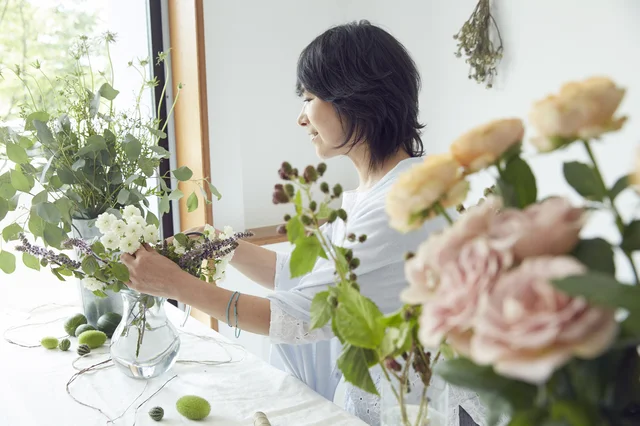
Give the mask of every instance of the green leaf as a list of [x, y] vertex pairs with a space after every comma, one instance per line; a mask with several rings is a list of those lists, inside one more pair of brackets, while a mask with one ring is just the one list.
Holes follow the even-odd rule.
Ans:
[[88, 156], [88, 154], [94, 154], [100, 151], [108, 149], [106, 142], [103, 136], [97, 135], [93, 135], [88, 138], [85, 146], [80, 149], [77, 153], [78, 157]]
[[182, 166], [172, 172], [176, 179], [180, 181], [188, 181], [193, 176], [193, 172], [188, 167], [184, 166]]
[[129, 199], [130, 193], [130, 191], [124, 188], [119, 191], [116, 202], [123, 205], [125, 205]]
[[374, 395], [379, 395], [370, 374], [368, 364], [368, 356], [365, 349], [357, 347], [348, 344], [343, 347], [343, 351], [337, 361], [337, 366], [342, 372], [346, 381]]
[[53, 175], [50, 180], [49, 183], [52, 189], [58, 189], [62, 187], [63, 185], [63, 183], [58, 175]]
[[150, 177], [153, 175], [155, 167], [157, 166], [157, 161], [149, 158], [146, 158], [142, 157], [138, 160], [138, 164], [145, 176]]
[[100, 88], [98, 92], [102, 97], [110, 101], [114, 100], [119, 93], [119, 91], [113, 88], [110, 84], [106, 83], [104, 83]]
[[537, 187], [535, 177], [526, 161], [519, 157], [513, 157], [507, 164], [501, 174], [502, 179], [514, 188], [518, 208], [524, 208], [529, 205], [535, 203], [537, 199]]
[[38, 139], [43, 145], [51, 147], [55, 147], [56, 143], [53, 135], [48, 126], [45, 122], [38, 121], [34, 121], [33, 124], [37, 131], [37, 135]]
[[572, 253], [577, 259], [591, 270], [615, 275], [615, 266], [613, 249], [607, 241], [601, 238], [593, 238], [595, 239], [581, 240], [575, 248]]
[[4, 273], [9, 274], [13, 273], [16, 268], [16, 260], [14, 254], [6, 251], [0, 251], [0, 268]]
[[151, 126], [147, 126], [147, 127], [151, 134], [158, 137], [158, 138], [163, 139], [167, 137], [167, 134], [161, 130]]
[[92, 251], [97, 255], [100, 256], [106, 254], [106, 250], [104, 246], [100, 241], [95, 241], [91, 246]]
[[34, 112], [28, 115], [25, 121], [25, 131], [32, 131], [37, 129], [34, 126], [34, 121], [39, 121], [44, 123], [48, 122], [50, 117], [48, 113], [43, 111], [37, 111], [39, 112]]
[[23, 232], [23, 228], [18, 224], [16, 223], [12, 223], [4, 228], [2, 232], [2, 235], [5, 242], [6, 242], [17, 239], [19, 234]]
[[35, 215], [34, 211], [32, 209], [28, 223], [28, 229], [35, 237], [39, 237], [43, 238], [44, 236], [45, 221]]
[[18, 144], [23, 148], [26, 150], [32, 148], [35, 143], [36, 142], [27, 137], [23, 136], [21, 136], [18, 141]]
[[187, 246], [189, 242], [189, 237], [188, 237], [183, 233], [179, 233], [174, 235], [174, 239], [180, 243], [180, 245], [185, 246]]
[[81, 266], [83, 271], [88, 275], [93, 275], [99, 267], [99, 265], [96, 259], [92, 256], [88, 255], [82, 261]]
[[106, 298], [108, 296], [104, 291], [100, 290], [94, 290], [93, 293], [96, 296], [100, 298]]
[[337, 324], [345, 341], [355, 346], [372, 349], [376, 349], [381, 343], [384, 336], [384, 328], [379, 321], [382, 317], [382, 313], [374, 303], [354, 289], [350, 287], [341, 291], [338, 296], [339, 303], [333, 319]]
[[23, 264], [27, 267], [34, 270], [39, 271], [40, 269], [40, 264], [38, 258], [28, 253], [24, 252], [23, 251], [22, 261], [23, 259]]
[[137, 160], [140, 156], [141, 150], [142, 150], [142, 146], [141, 142], [132, 135], [130, 134], [126, 134], [124, 142], [124, 149], [126, 154], [129, 159], [133, 161]]
[[44, 220], [52, 224], [58, 224], [61, 220], [61, 215], [57, 207], [53, 203], [47, 202], [43, 202], [35, 206], [35, 210], [38, 215]]
[[603, 201], [605, 194], [605, 190], [600, 182], [594, 169], [585, 163], [573, 162], [564, 163], [563, 168], [564, 177], [568, 184], [582, 196], [587, 199], [594, 201]]
[[620, 177], [609, 191], [609, 195], [612, 200], [616, 200], [614, 199], [629, 186], [629, 177], [630, 176], [627, 175]]
[[160, 226], [159, 221], [156, 215], [149, 211], [148, 210], [146, 217], [146, 223], [150, 225], [154, 225], [158, 227]]
[[5, 183], [1, 183], [0, 186], [0, 198], [3, 198], [7, 200], [12, 198], [15, 194], [16, 190], [9, 181]]
[[160, 146], [155, 145], [150, 147], [150, 150], [157, 154], [162, 158], [170, 158], [170, 153], [164, 148]]
[[621, 244], [621, 249], [628, 253], [635, 251], [640, 250], [640, 220], [635, 220], [625, 226]]
[[297, 191], [295, 196], [294, 201], [296, 212], [299, 216], [301, 214], [303, 209], [302, 202], [302, 196], [301, 191]]
[[68, 169], [62, 168], [57, 171], [57, 174], [60, 180], [63, 184], [72, 184], [76, 183], [77, 179], [74, 173]]
[[81, 158], [76, 161], [73, 164], [71, 168], [73, 171], [77, 171], [86, 165], [86, 160], [83, 158]]
[[32, 205], [36, 205], [47, 201], [48, 199], [48, 191], [44, 190], [34, 196], [32, 200]]
[[591, 426], [598, 426], [602, 424], [602, 419], [598, 417], [598, 412], [592, 408], [584, 405], [577, 401], [559, 400], [560, 401], [555, 401], [551, 407], [551, 417], [555, 420], [566, 420], [570, 425]]
[[297, 240], [302, 237], [305, 237], [305, 230], [304, 226], [300, 220], [298, 216], [294, 216], [286, 223], [286, 228], [288, 240], [292, 243], [296, 243]]
[[298, 239], [291, 254], [290, 267], [291, 278], [302, 276], [310, 272], [313, 268], [322, 249], [319, 241], [315, 235], [311, 235], [311, 236]]
[[640, 313], [640, 287], [623, 284], [617, 281], [614, 276], [598, 272], [590, 272], [583, 275], [571, 276], [556, 280], [552, 280], [552, 284], [562, 291], [572, 296], [583, 296], [592, 303], [614, 308], [624, 308], [634, 314]]
[[331, 212], [331, 208], [329, 207], [328, 203], [322, 202], [320, 205], [317, 215], [318, 219], [327, 219], [329, 216]]
[[221, 193], [218, 190], [213, 184], [209, 183], [208, 183], [211, 194], [217, 198], [217, 200], [220, 200], [222, 197]]
[[47, 244], [56, 248], [61, 249], [62, 240], [63, 242], [67, 237], [66, 233], [61, 229], [54, 225], [46, 222], [44, 229], [44, 234], [43, 238]]
[[179, 189], [174, 189], [169, 196], [169, 200], [171, 200], [172, 201], [181, 199], [184, 195], [184, 193]]
[[169, 213], [170, 209], [170, 204], [169, 197], [165, 195], [166, 196], [161, 197], [159, 204], [159, 212], [161, 215], [164, 214]]
[[311, 331], [317, 328], [321, 328], [327, 324], [331, 318], [332, 309], [332, 305], [329, 303], [328, 298], [331, 293], [328, 291], [323, 291], [316, 294], [313, 299], [310, 310], [311, 322]]
[[108, 182], [112, 185], [121, 185], [123, 182], [123, 178], [121, 168], [117, 165], [110, 167], [108, 174], [107, 175]]
[[0, 198], [0, 221], [4, 219], [9, 211], [9, 205], [8, 201], [3, 198]]
[[11, 183], [14, 188], [19, 191], [27, 193], [33, 188], [34, 184], [34, 179], [30, 176], [25, 175], [17, 165], [15, 170], [11, 170]]
[[188, 197], [187, 202], [188, 211], [189, 213], [195, 211], [198, 207], [198, 198], [195, 192], [191, 192], [193, 193]]
[[9, 159], [15, 163], [20, 164], [24, 164], [29, 162], [29, 158], [25, 149], [19, 145], [14, 143], [6, 142], [6, 152]]
[[439, 375], [446, 381], [455, 386], [459, 386], [483, 394], [496, 396], [508, 403], [511, 408], [515, 410], [531, 408], [534, 402], [537, 394], [537, 387], [520, 381], [510, 379], [500, 376], [494, 372], [490, 366], [485, 367], [476, 365], [468, 359], [460, 358], [451, 360], [439, 361], [434, 368], [435, 373]]
[[120, 263], [112, 263], [111, 265], [111, 269], [114, 276], [114, 277], [120, 281], [124, 282], [128, 282], [130, 278], [128, 269], [124, 264]]

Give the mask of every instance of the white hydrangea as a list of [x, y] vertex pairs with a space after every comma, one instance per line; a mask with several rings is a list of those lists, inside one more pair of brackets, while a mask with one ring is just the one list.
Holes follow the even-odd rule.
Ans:
[[111, 231], [112, 232], [113, 232], [120, 236], [124, 235], [126, 224], [123, 220], [117, 220], [112, 224]]
[[181, 245], [178, 241], [178, 240], [174, 238], [173, 243], [174, 248], [175, 246], [175, 253], [179, 255], [186, 253], [186, 247]]
[[104, 284], [100, 281], [97, 279], [93, 277], [85, 277], [82, 281], [84, 287], [89, 290], [91, 291], [102, 290], [104, 289]]
[[128, 222], [131, 218], [139, 216], [140, 217], [142, 216], [141, 211], [136, 207], [132, 205], [129, 205], [124, 208], [122, 215], [124, 220]]
[[139, 225], [134, 223], [130, 223], [125, 226], [124, 231], [124, 236], [127, 237], [134, 237], [138, 239], [143, 236], [144, 232], [144, 228], [143, 227]]
[[110, 232], [112, 228], [115, 221], [117, 221], [117, 217], [115, 215], [108, 213], [104, 213], [99, 215], [96, 221], [96, 226], [100, 231], [103, 234]]
[[120, 236], [114, 232], [108, 232], [102, 236], [100, 240], [106, 249], [112, 250], [116, 250], [119, 246], [120, 242]]
[[154, 244], [158, 242], [158, 228], [154, 225], [148, 225], [144, 228], [143, 237], [144, 241], [148, 243]]
[[120, 251], [132, 254], [140, 248], [141, 244], [138, 237], [130, 236], [132, 235], [128, 235], [121, 239], [119, 246]]
[[146, 222], [144, 218], [141, 216], [132, 216], [134, 217], [129, 217], [126, 222], [128, 223], [126, 224], [134, 224], [139, 226], [144, 227], [146, 226]]

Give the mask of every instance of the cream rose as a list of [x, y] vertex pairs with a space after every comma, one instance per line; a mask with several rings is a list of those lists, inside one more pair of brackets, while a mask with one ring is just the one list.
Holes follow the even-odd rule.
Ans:
[[567, 254], [578, 244], [580, 232], [585, 221], [584, 209], [573, 207], [566, 198], [554, 197], [538, 203], [531, 205], [524, 210], [508, 209], [493, 217], [488, 232], [489, 237], [495, 244], [506, 247], [512, 247], [515, 258], [519, 260], [534, 256]]
[[428, 156], [422, 163], [401, 174], [387, 196], [386, 201], [386, 211], [389, 216], [391, 227], [401, 232], [407, 232], [419, 228], [426, 219], [433, 217], [438, 213], [431, 210], [438, 201], [444, 208], [460, 204], [465, 198], [469, 188], [468, 183], [462, 178], [461, 167], [450, 154], [444, 154]]
[[537, 129], [539, 136], [531, 140], [540, 152], [550, 151], [557, 148], [570, 141], [597, 137], [606, 132], [620, 129], [626, 120], [626, 117], [613, 118], [615, 113], [625, 94], [625, 90], [616, 86], [614, 82], [607, 78], [599, 77], [594, 77], [580, 82], [572, 82], [562, 86], [559, 93], [535, 102], [529, 115], [530, 122]]
[[488, 239], [481, 237], [469, 242], [463, 246], [455, 260], [446, 264], [439, 275], [440, 283], [431, 298], [423, 304], [422, 313], [419, 320], [420, 327], [419, 338], [426, 347], [437, 347], [445, 337], [455, 351], [464, 355], [469, 355], [469, 340], [476, 316], [476, 312], [479, 300], [482, 295], [490, 292], [499, 276], [512, 265], [513, 257], [509, 250], [498, 249], [492, 246]]
[[464, 134], [452, 143], [450, 150], [454, 158], [469, 172], [474, 172], [486, 168], [494, 163], [507, 151], [516, 144], [521, 143], [524, 133], [524, 129], [521, 119], [506, 119], [496, 120], [475, 128]]
[[615, 339], [618, 327], [613, 311], [590, 305], [582, 298], [573, 298], [555, 289], [550, 282], [551, 280], [584, 273], [587, 268], [569, 256], [529, 258], [518, 267], [502, 275], [489, 295], [482, 297], [470, 343], [470, 359], [481, 365], [492, 365], [496, 372], [504, 376], [536, 384], [544, 383], [560, 367], [574, 357], [592, 359], [606, 351]]

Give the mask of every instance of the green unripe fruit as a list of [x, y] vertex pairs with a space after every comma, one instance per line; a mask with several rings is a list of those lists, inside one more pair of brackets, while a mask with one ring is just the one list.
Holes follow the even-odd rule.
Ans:
[[337, 212], [338, 217], [344, 221], [348, 220], [347, 219], [347, 214], [345, 210], [343, 209], [339, 209]]
[[58, 344], [58, 339], [54, 337], [43, 337], [40, 342], [42, 347], [43, 347], [47, 349], [53, 349], [57, 348]]
[[105, 343], [107, 338], [106, 334], [100, 331], [96, 330], [89, 330], [79, 335], [78, 340], [79, 344], [84, 344], [88, 345], [92, 350], [101, 346]]
[[337, 212], [335, 210], [330, 212], [328, 219], [328, 222], [331, 223], [335, 222], [338, 216]]
[[71, 336], [76, 336], [75, 332], [78, 326], [85, 324], [87, 324], [87, 318], [82, 314], [78, 314], [66, 320], [64, 327], [66, 333]]
[[329, 186], [326, 182], [322, 182], [320, 186], [321, 191], [326, 194], [330, 193], [329, 192]]
[[61, 351], [67, 351], [70, 347], [71, 344], [70, 343], [69, 339], [65, 338], [66, 339], [62, 339], [59, 344], [58, 347]]
[[335, 197], [339, 197], [342, 193], [343, 190], [340, 184], [336, 184], [333, 188], [333, 193]]
[[311, 201], [309, 205], [309, 209], [313, 212], [317, 209], [317, 205], [316, 201]]
[[164, 415], [164, 411], [163, 408], [159, 407], [154, 407], [148, 413], [151, 418], [156, 421], [161, 421]]
[[300, 217], [300, 221], [305, 225], [311, 225], [312, 221], [310, 217], [305, 215], [303, 215]]
[[96, 323], [97, 329], [105, 333], [110, 339], [120, 323], [122, 319], [122, 315], [112, 312], [108, 312], [101, 316]]
[[192, 395], [188, 395], [180, 398], [176, 403], [176, 408], [179, 413], [190, 420], [201, 420], [210, 415], [211, 407], [208, 401], [200, 397]]
[[91, 351], [90, 347], [88, 345], [84, 344], [80, 345], [79, 345], [77, 349], [77, 354], [81, 356], [83, 356], [89, 354]]
[[359, 240], [360, 243], [364, 243], [367, 239], [367, 236], [365, 234], [361, 234], [363, 235], [360, 235]]
[[316, 169], [319, 175], [322, 176], [325, 172], [327, 168], [327, 165], [324, 163], [319, 163]]
[[84, 332], [92, 330], [96, 330], [96, 328], [89, 324], [85, 324], [78, 326], [75, 331], [75, 337], [78, 337]]

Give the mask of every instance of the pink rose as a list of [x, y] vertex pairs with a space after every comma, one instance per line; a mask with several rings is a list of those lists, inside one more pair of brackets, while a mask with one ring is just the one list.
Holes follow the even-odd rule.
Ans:
[[554, 197], [528, 207], [524, 210], [509, 209], [494, 217], [490, 226], [489, 236], [497, 245], [512, 246], [515, 258], [519, 260], [529, 257], [567, 254], [576, 246], [579, 240], [579, 235], [585, 219], [584, 209], [573, 207], [566, 198]]
[[510, 251], [497, 249], [485, 238], [477, 238], [463, 246], [459, 252], [457, 258], [443, 267], [440, 276], [440, 284], [434, 292], [433, 297], [423, 304], [423, 308], [420, 320], [420, 340], [428, 347], [436, 347], [446, 337], [455, 351], [464, 354], [468, 354], [468, 346], [469, 334], [474, 322], [479, 299], [484, 294], [490, 292], [500, 275], [512, 265], [513, 259]]
[[526, 260], [518, 267], [502, 275], [491, 293], [482, 298], [470, 343], [470, 358], [480, 365], [491, 365], [501, 375], [536, 384], [544, 383], [555, 371], [574, 356], [590, 359], [598, 356], [608, 349], [618, 333], [613, 311], [589, 305], [583, 298], [573, 298], [555, 289], [549, 280], [585, 273], [586, 268], [575, 259], [567, 256], [530, 258]]
[[470, 208], [458, 218], [452, 226], [437, 234], [430, 236], [428, 240], [421, 244], [415, 256], [405, 263], [405, 275], [410, 284], [409, 288], [401, 293], [401, 300], [410, 304], [419, 304], [427, 300], [432, 293], [437, 288], [441, 269], [451, 262], [456, 261], [461, 249], [466, 243], [487, 232], [491, 220], [502, 206], [502, 198], [490, 197], [483, 204]]

